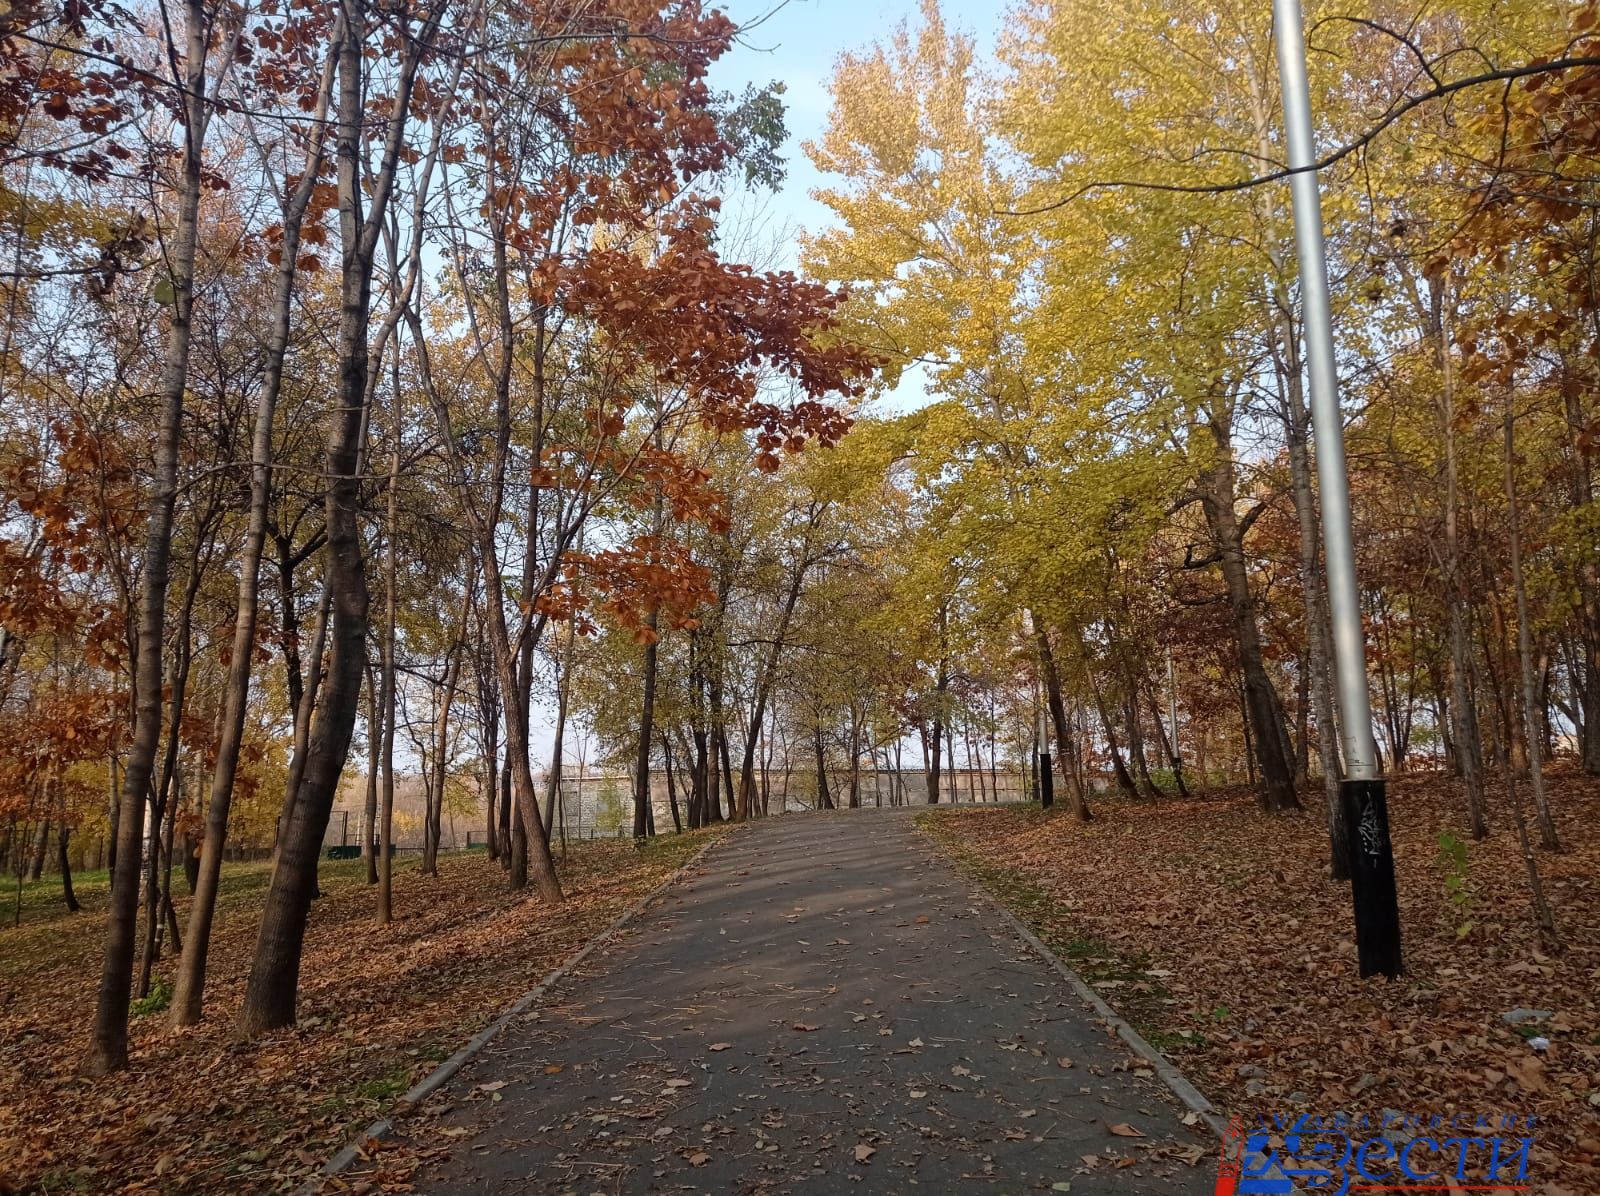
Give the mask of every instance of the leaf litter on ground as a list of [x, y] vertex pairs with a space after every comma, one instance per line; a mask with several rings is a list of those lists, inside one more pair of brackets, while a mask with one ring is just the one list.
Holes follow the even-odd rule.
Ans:
[[[307, 929], [297, 1027], [242, 1044], [233, 1031], [255, 939], [264, 885], [230, 900], [227, 869], [210, 955], [205, 1022], [191, 1030], [169, 1034], [163, 1011], [132, 1019], [129, 1069], [102, 1080], [76, 1077], [94, 1004], [104, 923], [103, 909], [23, 928], [20, 936], [0, 939], [0, 1190], [265, 1192], [292, 1189], [475, 1032], [663, 880], [708, 838], [703, 834], [667, 838], [643, 853], [629, 843], [581, 843], [560, 867], [568, 901], [555, 908], [507, 890], [500, 867], [481, 855], [442, 856], [436, 878], [407, 867], [394, 874], [394, 923], [374, 925], [376, 889], [363, 884], [358, 868], [328, 867]], [[437, 1152], [427, 1147], [375, 1141], [364, 1146], [364, 1186], [401, 1189], [419, 1165]], [[157, 966], [157, 978], [169, 979], [177, 962], [169, 954]], [[188, 899], [175, 899], [181, 925]]]
[[[1407, 972], [1397, 982], [1357, 978], [1350, 891], [1326, 874], [1327, 838], [1319, 794], [1302, 793], [1303, 814], [1264, 816], [1247, 792], [1189, 801], [1099, 802], [1094, 823], [1080, 825], [1062, 813], [1020, 808], [950, 810], [924, 815], [924, 827], [1229, 1113], [1513, 1113], [1537, 1115], [1530, 1177], [1536, 1193], [1600, 1191], [1600, 814], [1600, 781], [1552, 770], [1548, 788], [1565, 850], [1537, 856], [1565, 949], [1553, 955], [1540, 943], [1509, 810], [1491, 809], [1491, 835], [1475, 844], [1461, 830], [1464, 803], [1455, 783], [1432, 773], [1391, 778], [1389, 800]], [[1465, 878], [1473, 927], [1468, 934], [1440, 852], [1442, 831], [1466, 844]]]

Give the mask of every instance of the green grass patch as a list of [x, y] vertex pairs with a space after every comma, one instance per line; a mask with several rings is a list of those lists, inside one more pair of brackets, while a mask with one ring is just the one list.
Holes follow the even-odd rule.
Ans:
[[398, 1066], [378, 1077], [358, 1083], [352, 1091], [357, 1099], [382, 1105], [410, 1089], [409, 1070], [406, 1066]]
[[169, 1006], [172, 993], [171, 983], [160, 977], [154, 977], [149, 992], [146, 996], [130, 1001], [130, 1014], [134, 1016], [145, 1016], [166, 1010]]

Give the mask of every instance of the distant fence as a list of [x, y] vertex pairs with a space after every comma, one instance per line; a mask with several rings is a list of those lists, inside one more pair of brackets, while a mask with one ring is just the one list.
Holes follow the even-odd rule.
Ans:
[[[632, 833], [632, 776], [608, 773], [563, 777], [554, 820], [557, 832], [576, 839], [608, 838]], [[1032, 797], [1030, 776], [1014, 769], [977, 767], [940, 770], [941, 802], [978, 803], [1024, 801]], [[862, 768], [855, 778], [858, 803], [865, 807], [927, 804], [927, 778], [922, 768], [897, 770]], [[811, 810], [820, 807], [816, 770], [792, 769], [755, 774], [757, 794], [768, 815]], [[446, 808], [441, 821], [441, 850], [482, 849], [486, 843], [486, 811], [479, 800], [470, 811]], [[341, 801], [332, 812], [323, 840], [323, 848], [359, 846], [364, 842], [364, 806], [352, 799]], [[422, 851], [423, 838], [420, 809], [396, 810], [394, 840], [397, 853]], [[652, 811], [658, 831], [670, 830], [673, 824], [665, 770], [651, 770]], [[828, 796], [836, 808], [850, 805], [851, 773], [831, 769], [827, 775]], [[687, 819], [688, 776], [675, 769], [673, 779], [681, 819]], [[720, 778], [723, 810], [729, 805], [726, 780]], [[543, 777], [536, 781], [541, 800], [546, 787]]]

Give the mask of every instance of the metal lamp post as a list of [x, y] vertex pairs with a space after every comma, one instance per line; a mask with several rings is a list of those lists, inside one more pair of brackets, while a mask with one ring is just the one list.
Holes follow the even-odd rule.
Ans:
[[1349, 486], [1333, 347], [1329, 293], [1300, 0], [1273, 0], [1276, 46], [1285, 121], [1310, 392], [1341, 738], [1347, 772], [1339, 791], [1350, 833], [1350, 864], [1360, 975], [1398, 976], [1402, 967], [1399, 919], [1383, 777], [1379, 773], [1366, 675], [1364, 641], [1352, 540]]

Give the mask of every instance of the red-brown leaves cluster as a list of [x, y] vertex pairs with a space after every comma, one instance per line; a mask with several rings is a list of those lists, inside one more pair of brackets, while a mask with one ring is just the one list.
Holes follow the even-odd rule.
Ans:
[[89, 661], [110, 668], [123, 653], [121, 611], [116, 606], [84, 596], [85, 591], [71, 580], [107, 568], [99, 549], [125, 536], [130, 512], [136, 510], [131, 469], [120, 459], [105, 459], [103, 442], [82, 422], [55, 424], [48, 456], [18, 453], [0, 469], [0, 494], [4, 501], [5, 524], [12, 534], [0, 536], [0, 623], [14, 639], [58, 634], [82, 640]]
[[574, 585], [593, 589], [603, 595], [602, 607], [642, 643], [655, 642], [659, 633], [646, 622], [654, 615], [657, 622], [680, 630], [695, 627], [694, 611], [716, 599], [709, 570], [694, 561], [685, 546], [645, 534], [620, 547], [592, 553], [568, 553], [563, 562], [567, 572], [561, 601], [569, 601]]
[[[1020, 810], [960, 812], [938, 822], [938, 836], [1004, 890], [1025, 881], [1037, 897], [1022, 910], [1119, 1011], [1157, 1040], [1212, 1100], [1235, 1112], [1535, 1112], [1534, 1190], [1574, 1193], [1600, 1190], [1600, 1135], [1595, 1134], [1600, 1085], [1600, 889], [1599, 784], [1576, 777], [1553, 778], [1552, 799], [1567, 852], [1539, 856], [1566, 950], [1556, 957], [1541, 950], [1509, 814], [1493, 811], [1494, 833], [1470, 847], [1465, 876], [1474, 928], [1462, 938], [1463, 913], [1449, 902], [1437, 836], [1460, 821], [1461, 798], [1453, 785], [1433, 776], [1391, 780], [1390, 797], [1407, 971], [1398, 983], [1357, 979], [1348, 888], [1325, 877], [1326, 833], [1321, 812], [1265, 818], [1249, 799], [1201, 802], [1102, 803], [1091, 826]], [[1501, 1016], [1517, 1008], [1547, 1012], [1549, 1019], [1515, 1028]], [[1538, 1034], [1551, 1040], [1547, 1052], [1531, 1048], [1525, 1037]]]
[[[826, 395], [858, 395], [876, 363], [862, 348], [832, 339], [841, 293], [797, 277], [792, 272], [756, 273], [747, 266], [725, 262], [711, 246], [709, 207], [687, 204], [659, 226], [659, 249], [647, 259], [626, 245], [588, 252], [561, 272], [562, 289], [572, 304], [609, 333], [633, 366], [689, 393], [704, 424], [719, 431], [757, 430], [790, 439], [835, 443], [849, 427], [849, 419], [836, 407], [815, 401]], [[767, 373], [789, 379], [807, 398], [787, 406], [758, 401], [759, 386]]]
[[657, 497], [666, 503], [673, 520], [679, 522], [694, 520], [719, 533], [728, 530], [725, 493], [712, 485], [712, 474], [689, 463], [679, 454], [645, 446], [632, 459], [621, 467], [621, 473], [643, 484], [632, 496], [633, 503], [640, 508], [650, 507]]

